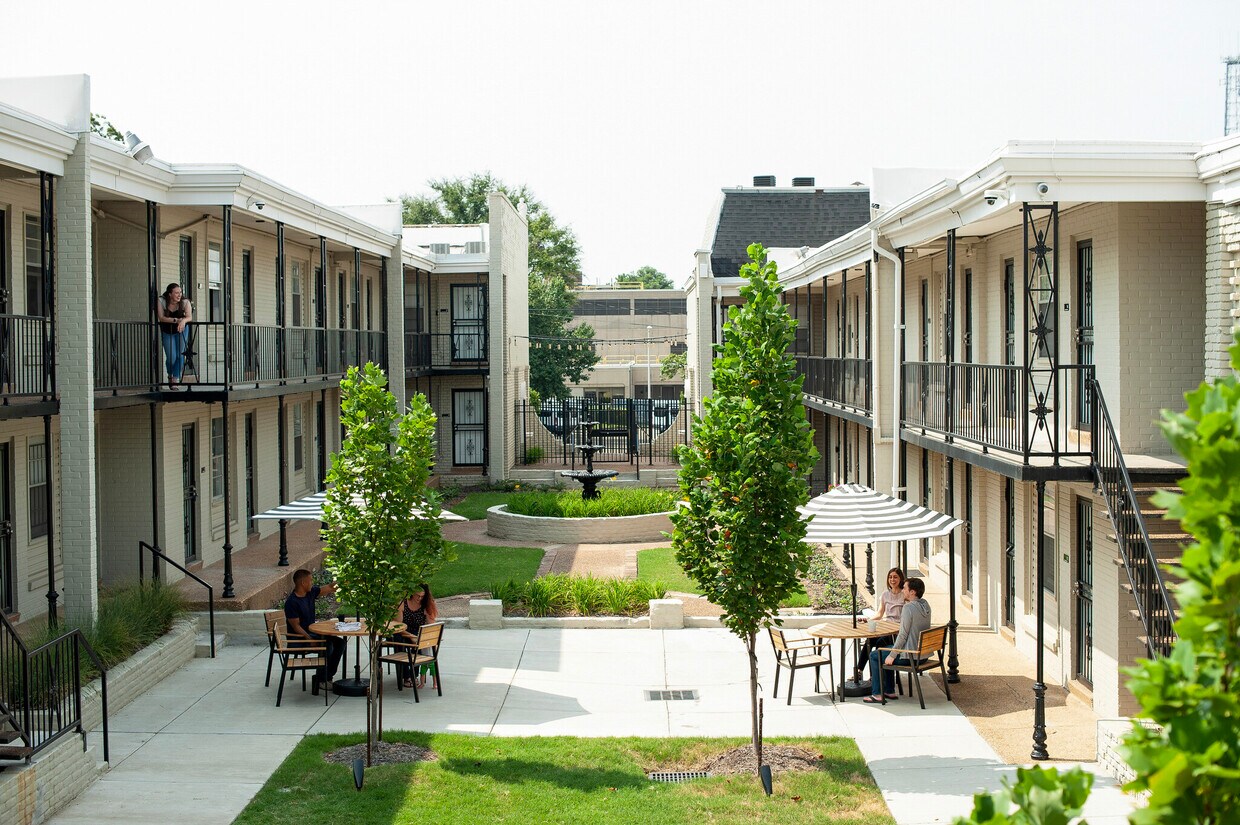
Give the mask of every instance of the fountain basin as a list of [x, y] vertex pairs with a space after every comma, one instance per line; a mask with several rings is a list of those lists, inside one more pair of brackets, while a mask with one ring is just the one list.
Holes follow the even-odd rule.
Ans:
[[596, 499], [601, 496], [596, 487], [600, 481], [619, 476], [619, 472], [614, 470], [567, 470], [559, 472], [561, 476], [583, 484], [582, 499]]
[[669, 512], [642, 515], [593, 518], [565, 518], [522, 515], [508, 512], [507, 505], [497, 505], [487, 511], [487, 534], [494, 537], [529, 542], [536, 544], [569, 543], [597, 543], [654, 542], [666, 540], [673, 528]]

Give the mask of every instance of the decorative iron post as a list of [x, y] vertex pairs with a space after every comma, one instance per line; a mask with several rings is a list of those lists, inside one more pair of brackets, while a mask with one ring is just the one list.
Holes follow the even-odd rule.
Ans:
[[316, 335], [318, 339], [318, 366], [320, 375], [325, 375], [327, 371], [327, 338], [326, 334], [327, 304], [327, 289], [328, 267], [326, 241], [325, 236], [319, 236], [319, 245], [320, 263], [318, 277], [316, 281]]
[[946, 244], [947, 266], [945, 278], [946, 282], [946, 308], [944, 330], [945, 360], [945, 409], [946, 441], [951, 444], [954, 440], [954, 391], [953, 360], [955, 312], [954, 308], [956, 271], [956, 230], [952, 229], [947, 232]]
[[[1028, 412], [1022, 413], [1023, 457], [1027, 463], [1039, 430], [1045, 430], [1055, 466], [1059, 464], [1058, 435], [1056, 423], [1059, 395], [1059, 361], [1055, 330], [1057, 292], [1058, 203], [1032, 204], [1025, 202], [1024, 207], [1023, 232], [1025, 253], [1023, 274], [1024, 280], [1025, 310], [1022, 314], [1024, 325], [1025, 405], [1031, 397], [1036, 404], [1031, 411], [1034, 417], [1033, 427], [1028, 424]], [[1029, 329], [1029, 317], [1032, 312], [1034, 327]]]
[[[160, 331], [157, 322], [156, 302], [160, 293], [159, 272], [158, 205], [149, 199], [146, 203], [147, 221], [147, 249], [150, 290], [150, 321], [151, 333], [149, 341], [149, 366], [150, 384], [152, 388], [158, 387], [160, 383], [159, 361], [160, 343]], [[182, 285], [183, 291], [186, 291], [186, 285]], [[154, 544], [158, 548], [157, 537]]]
[[[948, 656], [946, 680], [950, 683], [959, 683], [957, 638], [956, 595], [955, 530], [948, 534], [949, 611], [948, 634]], [[954, 459], [948, 455], [946, 460], [947, 478], [946, 501], [947, 515], [954, 517], [955, 503], [954, 492]]]
[[[388, 298], [387, 291], [389, 256], [383, 256], [380, 261], [381, 331], [383, 332], [384, 340], [380, 350], [382, 356], [381, 365], [386, 375], [389, 367], [388, 349], [389, 343]], [[403, 352], [403, 341], [397, 342]], [[399, 380], [404, 381], [403, 370]], [[393, 380], [389, 375], [389, 381]]]
[[231, 389], [232, 365], [232, 258], [233, 254], [232, 243], [231, 206], [224, 205], [223, 210], [223, 275], [222, 284], [225, 332], [224, 337], [225, 362], [224, 366], [223, 419], [224, 522], [225, 542], [223, 546], [224, 558], [223, 598], [235, 598], [232, 563], [231, 522], [230, 431], [228, 395]]
[[[900, 295], [899, 346], [900, 382], [906, 386], [905, 376], [906, 318], [906, 292], [904, 288], [906, 279], [905, 250], [902, 246], [898, 251], [901, 283]], [[907, 402], [907, 393], [901, 388], [901, 402], [900, 419], [894, 422], [895, 431], [899, 447], [899, 497], [907, 499], [907, 444], [901, 436], [904, 406]], [[908, 548], [907, 541], [900, 541], [899, 548], [901, 570], [906, 572], [908, 568]]]
[[1036, 559], [1037, 572], [1035, 576], [1037, 625], [1036, 630], [1036, 680], [1033, 687], [1035, 697], [1032, 760], [1045, 760], [1049, 758], [1045, 717], [1045, 698], [1046, 686], [1044, 680], [1044, 589], [1042, 577], [1045, 548], [1043, 538], [1045, 526], [1045, 481], [1040, 479], [1036, 482], [1037, 514]]
[[58, 626], [57, 604], [59, 595], [55, 587], [56, 570], [55, 561], [55, 533], [56, 521], [54, 516], [53, 495], [54, 487], [52, 473], [51, 415], [43, 415], [44, 446], [44, 471], [46, 482], [46, 500], [48, 524], [47, 529], [47, 562], [48, 588], [46, 595], [48, 603], [48, 625], [54, 628]]
[[[278, 452], [279, 474], [279, 494], [281, 505], [287, 503], [286, 477], [287, 473], [286, 440], [286, 421], [285, 398], [282, 392], [278, 397]], [[287, 539], [287, 519], [279, 519], [279, 557], [277, 566], [289, 566]]]
[[[159, 512], [157, 446], [158, 442], [157, 423], [155, 404], [152, 402], [149, 406], [149, 418], [151, 438], [150, 445], [151, 491], [152, 521], [152, 544], [155, 549], [161, 549], [158, 539], [159, 525]], [[159, 561], [158, 556], [152, 556], [152, 580], [159, 580]]]
[[[277, 336], [277, 347], [278, 375], [283, 385], [287, 376], [286, 356], [287, 350], [286, 344], [287, 332], [286, 324], [287, 316], [285, 304], [286, 278], [285, 224], [281, 221], [276, 221], [277, 254], [276, 259], [276, 283], [277, 289], [276, 312], [276, 321], [279, 328]], [[283, 492], [281, 492], [281, 504], [285, 503]]]

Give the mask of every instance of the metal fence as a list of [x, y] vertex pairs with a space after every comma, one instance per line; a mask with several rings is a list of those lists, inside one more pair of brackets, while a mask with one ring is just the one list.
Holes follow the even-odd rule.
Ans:
[[593, 443], [604, 447], [594, 455], [594, 463], [617, 463], [673, 465], [677, 463], [675, 453], [677, 446], [687, 443], [689, 432], [689, 410], [683, 400], [614, 399], [603, 401], [585, 398], [545, 399], [537, 408], [524, 400], [515, 404], [516, 440], [518, 447], [518, 464], [529, 465], [576, 467], [584, 464], [582, 453], [575, 447], [586, 443], [586, 424], [593, 422]]

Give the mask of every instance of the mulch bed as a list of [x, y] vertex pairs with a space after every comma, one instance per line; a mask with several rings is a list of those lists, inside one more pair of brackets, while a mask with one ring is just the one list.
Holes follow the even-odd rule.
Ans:
[[[763, 749], [763, 762], [771, 766], [772, 772], [802, 772], [819, 770], [823, 755], [798, 746], [780, 745], [765, 745]], [[751, 775], [757, 773], [758, 767], [756, 756], [752, 744], [731, 749], [713, 758], [699, 769], [715, 775]]]
[[[431, 750], [414, 744], [380, 741], [372, 752], [372, 761], [373, 765], [410, 763], [424, 761], [436, 761], [439, 757]], [[348, 746], [324, 754], [323, 759], [329, 763], [350, 764], [357, 759], [365, 759], [367, 747], [365, 743]]]

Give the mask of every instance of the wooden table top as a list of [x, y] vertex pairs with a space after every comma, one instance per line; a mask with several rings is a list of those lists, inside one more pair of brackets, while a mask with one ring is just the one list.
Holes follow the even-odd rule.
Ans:
[[855, 628], [851, 617], [828, 619], [807, 629], [809, 635], [820, 638], [845, 639], [872, 638], [891, 635], [898, 635], [900, 628], [899, 623], [891, 620], [879, 620], [874, 631], [869, 630], [868, 621], [863, 619], [858, 619]]
[[[345, 620], [359, 622], [361, 626], [358, 630], [342, 631], [336, 628], [338, 620], [334, 618], [313, 623], [309, 628], [310, 632], [321, 635], [338, 636], [366, 636], [369, 632], [365, 620], [355, 618]], [[388, 631], [394, 633], [407, 629], [404, 623], [392, 621], [388, 623]]]

